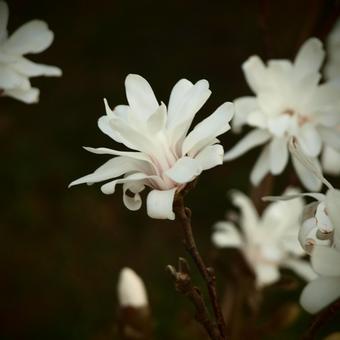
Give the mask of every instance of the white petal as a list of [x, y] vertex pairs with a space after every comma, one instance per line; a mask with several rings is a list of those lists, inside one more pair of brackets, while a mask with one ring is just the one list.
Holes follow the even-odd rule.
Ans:
[[178, 159], [175, 164], [174, 163], [173, 167], [166, 171], [165, 174], [167, 176], [174, 181], [178, 183], [187, 183], [191, 181], [201, 173], [203, 169], [202, 168], [200, 162], [199, 162], [195, 159], [193, 159], [189, 157], [183, 157], [179, 159]]
[[258, 185], [269, 171], [270, 169], [270, 155], [269, 146], [266, 146], [261, 153], [254, 166], [251, 172], [250, 177], [251, 183], [256, 186]]
[[340, 277], [340, 251], [337, 251], [336, 249], [324, 246], [315, 246], [311, 256], [311, 262], [314, 269], [318, 274], [325, 276], [331, 276]]
[[140, 119], [143, 121], [147, 120], [151, 114], [155, 112], [158, 109], [159, 105], [152, 89], [149, 83], [142, 77], [138, 75], [134, 74], [129, 74], [126, 78], [125, 83], [127, 100], [132, 111], [139, 115]]
[[292, 270], [301, 277], [307, 281], [315, 280], [317, 278], [317, 274], [315, 272], [312, 268], [309, 262], [304, 260], [292, 258], [290, 258], [285, 261], [282, 265]]
[[257, 102], [256, 97], [252, 97], [248, 96], [249, 97], [242, 97], [235, 100], [234, 101], [235, 109], [235, 113], [234, 117], [232, 121], [232, 127], [235, 132], [239, 132], [242, 126], [246, 123], [249, 115], [250, 114], [258, 109], [258, 105]]
[[[299, 178], [302, 183], [308, 190], [315, 191], [320, 191], [322, 184], [321, 180], [319, 178], [315, 177], [313, 173], [303, 165], [294, 157], [292, 157], [292, 162], [296, 172]], [[314, 164], [320, 168], [321, 170], [320, 164], [319, 164], [317, 159], [313, 159]]]
[[168, 105], [168, 128], [172, 125], [176, 124], [176, 118], [179, 114], [179, 112], [182, 108], [187, 97], [186, 97], [189, 90], [194, 86], [189, 80], [185, 79], [180, 79], [174, 86], [171, 92]]
[[7, 38], [7, 28], [9, 13], [8, 6], [6, 2], [4, 1], [0, 1], [0, 43], [5, 39]]
[[216, 145], [211, 145], [206, 147], [201, 151], [199, 152], [195, 158], [200, 164], [202, 169], [205, 170], [215, 167], [215, 166], [223, 164], [223, 155], [224, 153], [223, 146], [219, 144], [214, 144]]
[[9, 67], [1, 66], [0, 67], [0, 89], [6, 89], [4, 90], [11, 89], [23, 88], [27, 89], [30, 87], [28, 81], [27, 77], [24, 76], [19, 74]]
[[11, 63], [11, 67], [15, 70], [21, 74], [29, 77], [42, 76], [61, 76], [62, 72], [58, 67], [41, 64], [35, 63], [28, 60], [24, 58], [20, 58], [19, 60], [14, 63]]
[[255, 229], [258, 227], [259, 217], [255, 208], [251, 200], [245, 195], [241, 192], [237, 191], [232, 191], [231, 194], [233, 204], [239, 208], [241, 212], [240, 220], [240, 224], [245, 235], [246, 239], [251, 239]]
[[143, 171], [143, 170], [147, 171], [148, 166], [146, 162], [138, 160], [120, 156], [121, 157], [116, 157], [111, 159], [105, 163], [91, 174], [85, 176], [74, 181], [70, 183], [69, 187], [80, 184], [87, 183], [89, 184], [107, 180], [113, 178], [120, 176], [128, 172], [135, 171]]
[[232, 160], [247, 152], [249, 150], [266, 142], [270, 139], [271, 135], [265, 130], [259, 129], [255, 129], [251, 131], [232, 148], [232, 149], [225, 153], [224, 157], [224, 161], [227, 161]]
[[255, 275], [256, 273], [257, 284], [260, 288], [266, 285], [269, 285], [279, 280], [280, 277], [280, 273], [278, 267], [274, 265], [263, 263], [257, 263], [254, 267]]
[[[144, 187], [144, 182], [143, 180], [141, 181], [123, 183], [123, 200], [124, 204], [129, 210], [134, 211], [139, 210], [142, 204], [142, 200], [140, 195], [139, 193], [144, 190], [145, 186]], [[133, 195], [132, 197], [126, 194], [127, 190], [134, 194]]]
[[306, 74], [312, 72], [318, 72], [323, 62], [324, 57], [325, 53], [322, 47], [322, 43], [318, 39], [314, 38], [310, 38], [303, 44], [298, 53], [295, 59], [294, 64], [295, 69], [298, 73], [300, 77], [304, 76]]
[[183, 140], [187, 133], [193, 120], [195, 115], [208, 99], [211, 93], [209, 89], [209, 85], [208, 81], [204, 80], [200, 80], [185, 93], [180, 99], [176, 106], [176, 111], [169, 107], [169, 112], [167, 126], [168, 131], [170, 139], [174, 145], [179, 141]]
[[339, 250], [340, 252], [340, 214], [339, 210], [340, 204], [340, 191], [338, 190], [332, 190], [332, 189], [327, 192], [325, 204], [326, 204], [326, 208], [330, 219], [334, 227], [335, 231], [334, 240], [337, 250]]
[[320, 133], [321, 137], [325, 144], [337, 151], [340, 152], [340, 132], [338, 129], [334, 128], [328, 128], [320, 126], [318, 129], [319, 133]]
[[281, 115], [278, 117], [274, 117], [273, 119], [269, 119], [268, 122], [268, 128], [272, 134], [273, 134], [278, 137], [283, 137], [285, 133], [288, 129], [289, 125], [291, 122], [291, 117], [288, 115]]
[[318, 312], [336, 300], [340, 297], [340, 278], [319, 277], [315, 280], [309, 283], [304, 289], [302, 293], [300, 298], [300, 302], [303, 308], [308, 312], [313, 314]]
[[315, 127], [310, 124], [306, 124], [299, 130], [299, 134], [296, 136], [301, 146], [301, 147], [305, 154], [311, 157], [315, 157], [319, 155], [321, 151], [322, 145], [322, 141], [320, 135], [315, 128]]
[[257, 110], [250, 113], [249, 114], [247, 118], [247, 124], [251, 126], [263, 129], [266, 129], [268, 126], [268, 120], [266, 116], [262, 111], [258, 110]]
[[54, 36], [52, 31], [48, 29], [47, 25], [44, 21], [38, 20], [33, 20], [23, 25], [14, 32], [3, 45], [4, 50], [11, 54], [17, 55], [21, 55], [29, 53], [39, 53], [43, 51], [48, 48], [51, 44], [53, 40]]
[[163, 102], [155, 112], [150, 115], [147, 121], [147, 125], [148, 131], [150, 134], [154, 134], [164, 129], [166, 122], [167, 114], [166, 107]]
[[284, 201], [294, 199], [301, 197], [311, 197], [319, 201], [323, 201], [325, 199], [325, 195], [320, 193], [301, 193], [299, 194], [292, 195], [274, 196], [266, 196], [261, 199], [264, 201]]
[[148, 194], [147, 201], [147, 212], [149, 217], [157, 219], [168, 219], [173, 220], [175, 219], [175, 215], [173, 211], [173, 202], [176, 190], [174, 187], [173, 189], [161, 191], [157, 190], [153, 190]]
[[266, 68], [261, 59], [257, 56], [251, 56], [247, 61], [243, 63], [242, 68], [246, 78], [248, 84], [254, 93], [258, 93], [260, 91], [266, 86], [267, 72]]
[[270, 169], [272, 174], [277, 175], [281, 173], [284, 169], [287, 164], [288, 160], [289, 152], [288, 154], [287, 142], [286, 138], [279, 138], [275, 137], [277, 138], [273, 138], [269, 146], [270, 150]]
[[214, 230], [215, 230], [212, 235], [212, 241], [215, 246], [219, 248], [229, 247], [238, 248], [242, 246], [243, 242], [240, 234], [236, 227], [231, 223], [227, 222], [217, 222], [214, 226]]
[[321, 158], [322, 166], [325, 172], [331, 175], [336, 176], [340, 174], [340, 153], [329, 147], [325, 146]]
[[215, 112], [198, 124], [195, 127], [188, 135], [185, 139], [183, 143], [182, 152], [183, 155], [188, 154], [193, 154], [193, 156], [203, 148], [208, 145], [214, 141], [216, 137], [230, 129], [229, 121], [231, 120], [234, 113], [234, 105], [228, 102], [221, 105]]
[[7, 90], [5, 91], [5, 95], [9, 96], [28, 104], [35, 103], [37, 103], [39, 99], [39, 93], [40, 93], [39, 89], [35, 88], [30, 88], [26, 90], [18, 89], [13, 89]]

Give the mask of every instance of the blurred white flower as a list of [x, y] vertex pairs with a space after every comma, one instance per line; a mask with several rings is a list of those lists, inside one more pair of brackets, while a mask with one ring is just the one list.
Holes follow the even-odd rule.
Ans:
[[[101, 117], [98, 122], [99, 129], [114, 140], [137, 152], [118, 151], [105, 148], [85, 148], [89, 151], [98, 154], [106, 154], [119, 156], [111, 159], [91, 174], [72, 182], [70, 186], [83, 183], [92, 183], [111, 180], [100, 188], [105, 195], [114, 193], [116, 184], [123, 183], [123, 200], [126, 207], [131, 210], [138, 210], [141, 206], [140, 192], [148, 185], [152, 189], [147, 198], [147, 212], [150, 217], [162, 219], [175, 219], [172, 207], [175, 193], [183, 189], [187, 183], [193, 180], [204, 170], [214, 167], [223, 163], [223, 149], [216, 137], [231, 129], [229, 123], [233, 115], [234, 109], [232, 103], [225, 103], [188, 133], [190, 127], [196, 113], [203, 105], [210, 95], [209, 84], [206, 80], [201, 80], [194, 84], [185, 79], [179, 80], [172, 90], [167, 108], [164, 103], [159, 104], [149, 83], [142, 76], [129, 74], [125, 82], [127, 98], [129, 105], [120, 105], [111, 110], [105, 100], [106, 115]], [[123, 174], [123, 178], [115, 179]], [[132, 194], [127, 196], [127, 190]]]
[[340, 298], [340, 213], [339, 209], [340, 205], [340, 190], [331, 189], [327, 192], [325, 204], [329, 218], [334, 227], [334, 240], [333, 247], [321, 246], [314, 247], [311, 256], [311, 261], [313, 269], [321, 276], [309, 283], [304, 289], [301, 296], [300, 301], [304, 309], [311, 313], [316, 313], [330, 304], [339, 298]]
[[145, 307], [148, 305], [148, 300], [146, 290], [144, 284], [142, 280], [132, 269], [125, 267], [120, 272], [117, 286], [118, 298], [120, 307], [132, 307], [136, 308]]
[[[332, 82], [340, 88], [340, 20], [338, 20], [336, 24], [327, 39], [326, 45], [328, 58], [324, 70], [324, 74], [327, 80]], [[340, 175], [340, 152], [331, 147], [328, 146], [324, 148], [321, 159], [324, 171], [329, 174], [334, 175]], [[340, 125], [337, 126], [338, 132], [340, 129]]]
[[[315, 38], [311, 38], [302, 45], [293, 63], [288, 60], [269, 60], [266, 66], [258, 56], [251, 56], [243, 65], [243, 70], [248, 84], [256, 96], [241, 97], [235, 100], [235, 117], [233, 121], [233, 128], [238, 130], [245, 124], [254, 127], [236, 146], [226, 153], [224, 159], [228, 161], [238, 157], [252, 148], [266, 143], [266, 144], [251, 173], [251, 182], [256, 186], [268, 172], [276, 175], [281, 174], [288, 162], [289, 156], [287, 144], [292, 135], [297, 139], [305, 154], [312, 158], [314, 163], [320, 168], [318, 157], [323, 146], [329, 146], [340, 151], [340, 133], [335, 127], [340, 120], [340, 102], [337, 87], [330, 82], [319, 85], [321, 76], [319, 71], [324, 59], [324, 53], [321, 42]], [[293, 164], [298, 175], [304, 186], [313, 191], [320, 190], [321, 182], [306, 174], [306, 169], [293, 159]]]
[[26, 59], [23, 55], [30, 53], [40, 53], [50, 46], [54, 37], [53, 32], [49, 30], [47, 25], [44, 21], [36, 20], [30, 21], [19, 28], [9, 37], [7, 31], [8, 14], [8, 6], [4, 1], [0, 1], [0, 94], [9, 96], [27, 103], [34, 103], [38, 101], [39, 95], [39, 89], [32, 87], [29, 80], [30, 77], [43, 76], [60, 76], [62, 73], [59, 68], [42, 64], [38, 64]]
[[[299, 198], [293, 202], [279, 202], [271, 203], [265, 210], [260, 218], [253, 204], [249, 198], [240, 192], [233, 192], [232, 197], [233, 202], [241, 211], [240, 221], [241, 233], [232, 222], [218, 222], [215, 226], [215, 231], [212, 236], [213, 243], [218, 247], [231, 247], [240, 249], [256, 275], [257, 283], [259, 287], [271, 284], [279, 280], [280, 276], [279, 267], [286, 267], [291, 269], [307, 280], [315, 278], [315, 274], [308, 263], [300, 258], [305, 254], [298, 241], [299, 219], [304, 204], [302, 198]], [[285, 193], [295, 195], [299, 191], [292, 189], [288, 189]]]

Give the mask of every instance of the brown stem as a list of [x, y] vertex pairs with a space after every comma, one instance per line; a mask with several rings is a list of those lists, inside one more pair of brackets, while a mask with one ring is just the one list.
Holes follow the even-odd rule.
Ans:
[[339, 299], [333, 303], [326, 308], [317, 315], [313, 320], [310, 326], [304, 334], [302, 338], [304, 340], [311, 340], [315, 339], [318, 332], [318, 331], [338, 313], [340, 312], [340, 299]]
[[217, 295], [216, 282], [216, 278], [214, 270], [212, 267], [207, 267], [204, 262], [199, 252], [195, 242], [191, 224], [191, 213], [190, 209], [186, 208], [184, 204], [184, 200], [182, 195], [178, 195], [174, 203], [174, 207], [173, 208], [177, 218], [180, 222], [182, 227], [184, 239], [184, 244], [187, 251], [191, 256], [195, 263], [203, 279], [205, 280], [211, 303], [220, 335], [220, 339], [226, 339], [226, 328], [223, 316], [221, 307], [219, 303]]
[[211, 339], [215, 340], [219, 340], [221, 339], [219, 331], [215, 324], [210, 319], [208, 310], [205, 303], [204, 299], [200, 290], [196, 287], [192, 283], [189, 271], [189, 267], [185, 259], [179, 258], [178, 271], [172, 266], [167, 266], [167, 271], [171, 274], [175, 284], [176, 290], [180, 293], [188, 297], [194, 306], [196, 311], [195, 315], [195, 319], [201, 324], [208, 334]]

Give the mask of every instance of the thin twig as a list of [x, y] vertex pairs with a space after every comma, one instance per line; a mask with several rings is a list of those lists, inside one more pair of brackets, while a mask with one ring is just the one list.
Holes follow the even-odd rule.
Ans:
[[313, 320], [309, 328], [307, 329], [302, 338], [304, 340], [311, 340], [315, 339], [318, 332], [325, 324], [335, 317], [336, 314], [340, 312], [340, 299], [339, 299], [333, 303], [326, 308], [317, 315]]
[[221, 339], [218, 328], [216, 326], [210, 319], [208, 310], [205, 303], [203, 296], [199, 288], [195, 287], [192, 282], [189, 271], [189, 267], [185, 259], [179, 258], [178, 271], [172, 266], [167, 266], [167, 271], [171, 274], [175, 284], [176, 290], [180, 293], [188, 297], [194, 306], [196, 311], [195, 315], [195, 319], [201, 324], [209, 335], [210, 338], [214, 340], [219, 340]]
[[173, 209], [176, 215], [176, 218], [180, 223], [182, 227], [184, 239], [184, 244], [186, 249], [191, 256], [195, 263], [203, 279], [205, 280], [216, 321], [221, 337], [221, 339], [226, 339], [226, 328], [223, 316], [221, 307], [219, 303], [217, 295], [216, 282], [216, 278], [214, 270], [212, 267], [207, 267], [204, 262], [199, 252], [195, 242], [191, 224], [191, 213], [190, 209], [186, 208], [184, 204], [184, 200], [182, 195], [178, 195], [175, 200]]

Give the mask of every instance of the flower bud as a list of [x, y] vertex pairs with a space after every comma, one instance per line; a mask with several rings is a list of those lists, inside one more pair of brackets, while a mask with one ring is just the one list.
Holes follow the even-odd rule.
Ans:
[[133, 307], [137, 308], [140, 307], [144, 307], [148, 305], [147, 295], [145, 287], [143, 282], [141, 278], [131, 269], [126, 267], [122, 269], [120, 273], [117, 287], [118, 293], [118, 297], [119, 303], [121, 307]]
[[305, 206], [302, 217], [302, 225], [299, 232], [299, 241], [304, 250], [309, 254], [310, 254], [313, 249], [315, 245], [326, 246], [333, 246], [333, 239], [334, 229], [330, 220], [328, 216], [324, 201], [316, 201], [318, 202], [313, 202]]

